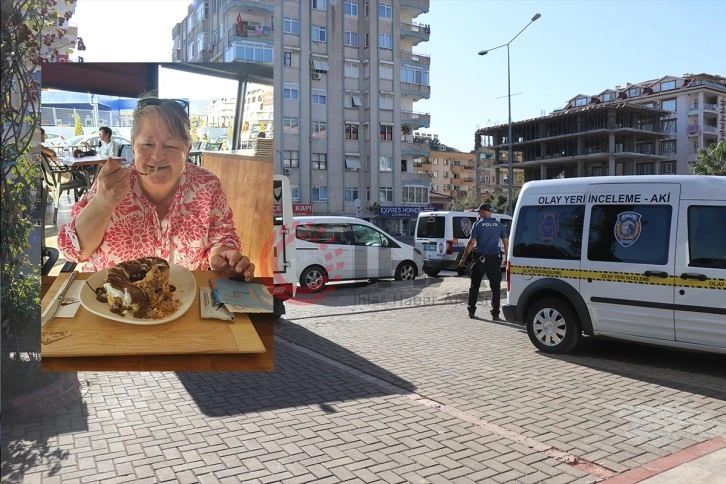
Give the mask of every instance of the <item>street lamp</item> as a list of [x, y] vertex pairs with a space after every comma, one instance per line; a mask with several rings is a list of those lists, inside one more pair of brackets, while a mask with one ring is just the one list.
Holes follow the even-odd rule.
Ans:
[[488, 49], [479, 51], [478, 55], [482, 56], [492, 51], [502, 47], [507, 47], [507, 53], [508, 101], [508, 183], [508, 196], [507, 213], [511, 215], [513, 212], [513, 151], [512, 128], [511, 99], [510, 55], [509, 50], [510, 44], [530, 25], [541, 17], [541, 13], [536, 13], [527, 25], [507, 43]]

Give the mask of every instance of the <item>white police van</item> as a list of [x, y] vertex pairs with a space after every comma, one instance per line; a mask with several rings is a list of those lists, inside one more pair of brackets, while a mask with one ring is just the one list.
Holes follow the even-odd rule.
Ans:
[[507, 273], [507, 303], [502, 309], [508, 322], [525, 323], [531, 341], [541, 352], [564, 353], [576, 347], [583, 335], [608, 337], [692, 350], [726, 353], [726, 177], [654, 175], [580, 178], [534, 181], [524, 184], [518, 199], [510, 239]]
[[[479, 219], [479, 212], [453, 211], [431, 211], [419, 213], [415, 231], [414, 246], [423, 253], [424, 263], [424, 273], [434, 278], [441, 270], [455, 270], [459, 275], [463, 275], [467, 269], [458, 267], [462, 255], [469, 238], [473, 224]], [[508, 232], [511, 226], [512, 219], [509, 215], [498, 213], [492, 213], [492, 217], [504, 224]], [[503, 254], [503, 246], [500, 241], [500, 248]]]

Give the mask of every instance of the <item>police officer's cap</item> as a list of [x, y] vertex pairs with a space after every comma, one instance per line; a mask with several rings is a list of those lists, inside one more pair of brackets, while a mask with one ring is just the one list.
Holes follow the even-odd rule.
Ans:
[[487, 203], [484, 203], [479, 206], [478, 210], [481, 211], [483, 210], [491, 212], [491, 205]]

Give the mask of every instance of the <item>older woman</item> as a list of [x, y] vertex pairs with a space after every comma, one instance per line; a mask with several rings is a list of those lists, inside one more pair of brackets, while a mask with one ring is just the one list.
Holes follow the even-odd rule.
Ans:
[[109, 160], [100, 171], [92, 188], [71, 210], [71, 220], [59, 230], [58, 246], [68, 261], [85, 262], [84, 270], [96, 271], [126, 261], [147, 256], [157, 256], [192, 270], [214, 269], [242, 273], [248, 282], [254, 274], [254, 265], [240, 251], [240, 241], [235, 229], [230, 209], [217, 177], [205, 169], [186, 162], [192, 143], [187, 102], [179, 100], [147, 98], [140, 100], [135, 110], [131, 138], [135, 162], [128, 170], [115, 160]]

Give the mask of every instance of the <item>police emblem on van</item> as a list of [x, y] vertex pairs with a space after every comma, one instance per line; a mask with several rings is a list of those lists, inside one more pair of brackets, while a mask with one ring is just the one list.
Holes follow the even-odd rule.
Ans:
[[615, 238], [620, 245], [627, 248], [636, 242], [641, 232], [641, 214], [635, 212], [629, 211], [618, 214], [617, 221], [614, 228], [614, 232]]
[[467, 237], [469, 237], [471, 232], [472, 227], [472, 223], [470, 219], [465, 217], [461, 219], [461, 223], [460, 223], [463, 234]]
[[556, 212], [545, 212], [540, 215], [540, 219], [538, 227], [538, 234], [540, 240], [546, 243], [550, 243], [556, 238], [559, 231], [559, 214]]

